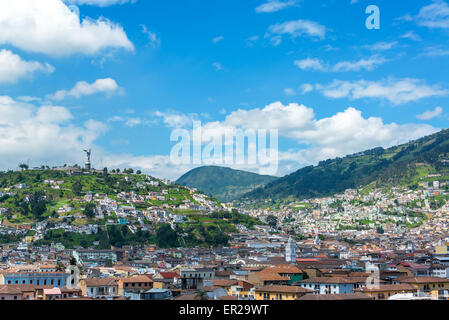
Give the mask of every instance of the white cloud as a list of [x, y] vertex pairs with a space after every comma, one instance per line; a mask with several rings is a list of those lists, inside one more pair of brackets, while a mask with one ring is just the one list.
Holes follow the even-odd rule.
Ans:
[[320, 59], [316, 58], [307, 58], [305, 59], [301, 60], [297, 60], [293, 63], [302, 70], [312, 69], [313, 70], [326, 71], [328, 70], [328, 66], [323, 64]]
[[42, 64], [38, 62], [34, 61], [25, 61], [18, 55], [8, 50], [4, 49], [0, 51], [0, 83], [14, 83], [23, 78], [28, 77], [37, 72], [52, 73], [55, 68], [48, 64]]
[[254, 44], [258, 41], [260, 37], [257, 35], [253, 35], [255, 36], [252, 36], [246, 39], [246, 45], [247, 47], [251, 47], [255, 45]]
[[26, 51], [42, 53], [54, 56], [61, 56], [70, 55], [75, 53], [94, 54], [109, 48], [123, 48], [127, 50], [134, 50], [134, 46], [129, 40], [122, 27], [104, 18], [94, 20], [87, 17], [81, 21], [76, 12], [72, 12], [61, 0], [47, 0], [43, 1], [27, 0], [2, 0], [0, 4], [0, 44], [8, 44]]
[[[316, 118], [314, 109], [295, 103], [285, 105], [280, 102], [276, 102], [261, 108], [246, 110], [237, 110], [231, 113], [222, 121], [205, 122], [202, 126], [202, 142], [207, 143], [215, 136], [222, 136], [227, 133], [231, 133], [238, 129], [263, 129], [268, 130], [277, 128], [280, 137], [289, 138], [298, 143], [298, 148], [289, 150], [280, 150], [279, 155], [279, 168], [278, 175], [283, 175], [306, 165], [315, 164], [319, 161], [354, 153], [377, 147], [388, 147], [407, 142], [438, 131], [438, 129], [426, 124], [406, 124], [386, 123], [379, 117], [373, 117], [365, 118], [360, 111], [352, 107], [328, 117]], [[247, 164], [241, 166], [235, 165], [231, 167], [258, 172], [260, 166]], [[186, 129], [192, 124], [186, 123]]]
[[439, 106], [438, 106], [433, 110], [428, 110], [421, 114], [416, 116], [417, 119], [424, 120], [430, 120], [441, 115], [443, 111], [443, 108]]
[[315, 87], [311, 84], [306, 83], [300, 86], [300, 87], [302, 91], [302, 94], [305, 94], [310, 92], [313, 91], [314, 88]]
[[421, 8], [417, 16], [413, 17], [417, 24], [421, 26], [426, 26], [424, 27], [432, 28], [449, 29], [449, 5], [444, 1], [440, 0], [436, 0], [431, 4]]
[[114, 116], [110, 118], [109, 117], [108, 122], [122, 122], [125, 126], [130, 127], [134, 127], [139, 125], [146, 124], [149, 122], [145, 120], [137, 117], [128, 117]]
[[266, 36], [267, 38], [271, 38], [273, 45], [278, 45], [282, 41], [281, 37], [284, 35], [289, 35], [294, 38], [302, 36], [307, 36], [312, 38], [321, 40], [325, 39], [327, 30], [326, 27], [316, 22], [311, 21], [307, 20], [298, 20], [294, 21], [290, 21], [276, 24], [269, 26]]
[[299, 2], [295, 0], [280, 1], [278, 0], [268, 0], [268, 1], [262, 4], [255, 9], [257, 13], [269, 13], [276, 12], [295, 5]]
[[140, 25], [144, 34], [147, 35], [149, 43], [154, 48], [159, 48], [161, 43], [161, 41], [157, 34], [147, 29], [148, 28], [144, 25]]
[[89, 5], [103, 7], [119, 4], [121, 5], [127, 3], [134, 3], [138, 0], [64, 0], [65, 3], [73, 5]]
[[384, 99], [396, 105], [408, 103], [414, 101], [418, 101], [424, 98], [439, 96], [445, 96], [449, 94], [448, 90], [436, 85], [432, 86], [428, 85], [422, 80], [405, 78], [406, 79], [392, 79], [377, 81], [371, 81], [361, 80], [352, 82], [348, 81], [334, 80], [331, 84], [324, 86], [316, 84], [316, 88], [323, 93], [326, 97], [335, 99], [340, 98], [348, 98], [354, 100], [368, 98]]
[[213, 44], [214, 42], [215, 44], [224, 40], [224, 37], [222, 36], [216, 36], [218, 37], [214, 37], [212, 40]]
[[221, 63], [219, 62], [215, 62], [211, 65], [216, 69], [214, 70], [221, 71], [224, 69]]
[[181, 128], [189, 125], [192, 124], [193, 118], [194, 120], [194, 115], [190, 115], [190, 116], [180, 113], [176, 112], [166, 112], [156, 111], [154, 114], [156, 117], [161, 118], [164, 124], [171, 128]]
[[112, 168], [129, 168], [140, 169], [156, 177], [163, 178], [167, 178], [173, 180], [175, 180], [196, 166], [192, 165], [185, 165], [172, 162], [169, 156], [159, 155], [135, 156], [131, 154], [113, 154], [107, 153], [102, 155], [103, 165]]
[[86, 147], [91, 146], [98, 137], [106, 131], [106, 126], [99, 122], [92, 120], [87, 121], [83, 126], [76, 126], [71, 122], [72, 116], [69, 110], [63, 107], [53, 106], [45, 106], [37, 107], [33, 105], [18, 102], [8, 96], [0, 96], [0, 168], [16, 168], [18, 163], [30, 160], [30, 165], [39, 166], [46, 163], [50, 165], [59, 165], [64, 163], [75, 162], [82, 163], [83, 158], [82, 151]]
[[369, 71], [373, 70], [375, 67], [383, 64], [388, 61], [388, 60], [382, 57], [376, 56], [374, 56], [367, 59], [361, 59], [357, 61], [343, 61], [338, 63], [333, 67], [332, 71], [337, 72], [359, 71], [363, 69]]
[[285, 88], [284, 90], [284, 94], [289, 95], [287, 96], [292, 96], [296, 95], [296, 93], [294, 89], [292, 88]]
[[416, 32], [412, 31], [409, 31], [400, 36], [404, 39], [409, 39], [415, 41], [419, 41], [423, 40], [421, 38]]
[[439, 46], [435, 47], [431, 47], [425, 48], [423, 53], [420, 55], [432, 57], [437, 57], [448, 56], [449, 54], [449, 49]]
[[359, 110], [352, 108], [348, 108], [344, 112], [340, 112], [333, 116], [314, 121], [314, 128], [300, 133], [299, 138], [308, 143], [312, 143], [313, 146], [303, 151], [303, 157], [313, 163], [318, 161], [358, 152], [379, 146], [384, 147], [388, 147], [407, 142], [438, 131], [439, 130], [431, 126], [425, 125], [410, 124], [400, 125], [393, 123], [385, 124], [381, 118], [376, 117], [364, 118]]
[[376, 51], [386, 51], [391, 49], [397, 46], [398, 42], [397, 41], [393, 41], [389, 42], [381, 41], [382, 42], [378, 42], [371, 45], [365, 45], [364, 47], [371, 50]]
[[383, 64], [389, 60], [379, 56], [373, 56], [367, 59], [361, 59], [357, 61], [342, 61], [337, 63], [333, 66], [322, 62], [319, 58], [308, 58], [301, 60], [297, 60], [294, 62], [296, 66], [303, 70], [308, 70], [308, 69], [321, 71], [326, 72], [344, 72], [365, 70], [370, 71], [374, 69], [375, 67]]
[[94, 83], [90, 84], [84, 81], [77, 82], [73, 88], [69, 90], [61, 90], [53, 94], [48, 96], [48, 98], [54, 100], [59, 101], [64, 99], [67, 97], [71, 97], [79, 99], [81, 96], [92, 95], [98, 93], [109, 93], [107, 94], [117, 93], [121, 91], [121, 89], [116, 82], [116, 81], [110, 78], [104, 79], [97, 79]]

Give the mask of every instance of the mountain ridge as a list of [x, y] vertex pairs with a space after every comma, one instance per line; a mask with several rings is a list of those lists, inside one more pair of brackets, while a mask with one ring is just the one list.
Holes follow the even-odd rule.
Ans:
[[265, 175], [261, 175], [254, 173], [241, 170], [236, 170], [228, 167], [212, 166], [203, 166], [191, 170], [179, 178], [176, 182], [178, 184], [195, 188], [212, 195], [221, 201], [230, 201], [236, 199], [247, 192], [252, 190], [278, 178], [276, 177]]
[[413, 186], [430, 173], [435, 173], [449, 176], [449, 129], [445, 129], [436, 133], [399, 145], [391, 147], [386, 149], [379, 147], [343, 157], [321, 161], [317, 166], [309, 166], [273, 181], [262, 187], [249, 192], [242, 196], [241, 200], [274, 199], [300, 199], [330, 196], [348, 189], [370, 186], [383, 186], [406, 185]]

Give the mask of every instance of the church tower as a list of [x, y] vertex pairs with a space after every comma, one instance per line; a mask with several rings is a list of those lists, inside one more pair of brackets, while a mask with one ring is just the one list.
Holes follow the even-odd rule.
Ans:
[[290, 237], [286, 246], [285, 257], [286, 262], [295, 263], [296, 261], [296, 244], [291, 237]]

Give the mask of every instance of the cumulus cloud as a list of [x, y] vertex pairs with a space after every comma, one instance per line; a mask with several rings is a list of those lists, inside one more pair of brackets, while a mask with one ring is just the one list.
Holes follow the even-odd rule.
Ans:
[[121, 48], [133, 51], [134, 47], [122, 27], [102, 17], [96, 20], [87, 17], [81, 20], [78, 14], [70, 9], [67, 5], [60, 0], [37, 1], [33, 0], [5, 0], [0, 2], [0, 44], [8, 44], [26, 51], [48, 54], [54, 56], [64, 56], [76, 53], [89, 54], [94, 54], [109, 48]]
[[31, 164], [38, 166], [47, 163], [51, 165], [58, 165], [62, 163], [79, 162], [83, 160], [82, 149], [92, 145], [97, 138], [106, 131], [106, 127], [103, 123], [92, 120], [87, 121], [83, 126], [77, 126], [72, 123], [73, 117], [69, 110], [63, 107], [55, 106], [45, 106], [37, 107], [31, 104], [21, 103], [7, 96], [0, 96], [0, 169], [15, 169], [19, 163], [29, 159]]
[[386, 100], [396, 105], [417, 101], [425, 98], [439, 96], [445, 96], [449, 94], [448, 90], [444, 89], [437, 85], [427, 85], [423, 80], [407, 78], [402, 79], [390, 79], [378, 81], [366, 81], [368, 80], [350, 81], [334, 80], [330, 85], [316, 85], [315, 87], [326, 97], [335, 99], [342, 98], [348, 98], [352, 100], [370, 98]]
[[77, 82], [73, 88], [69, 90], [61, 90], [51, 95], [46, 96], [50, 99], [58, 101], [65, 99], [67, 97], [71, 97], [79, 99], [83, 96], [96, 94], [97, 93], [106, 93], [110, 94], [120, 92], [121, 90], [116, 81], [110, 78], [104, 79], [98, 79], [94, 82], [90, 84], [84, 81]]
[[268, 0], [268, 1], [262, 4], [254, 10], [258, 13], [269, 13], [276, 12], [295, 5], [299, 2], [296, 0], [281, 1], [277, 0]]
[[4, 49], [0, 51], [0, 83], [16, 83], [20, 79], [30, 76], [37, 72], [50, 73], [54, 72], [54, 67], [48, 64], [43, 64], [39, 62], [33, 61], [27, 61], [23, 60], [19, 55], [15, 54], [9, 50]]
[[[298, 147], [290, 150], [280, 150], [279, 155], [279, 175], [286, 174], [305, 165], [315, 164], [319, 161], [354, 153], [380, 146], [387, 147], [407, 142], [435, 132], [440, 130], [429, 125], [419, 124], [406, 124], [386, 123], [379, 117], [364, 117], [361, 111], [351, 107], [342, 112], [337, 113], [329, 117], [317, 118], [313, 109], [309, 107], [295, 103], [285, 105], [280, 102], [276, 102], [261, 108], [256, 108], [248, 110], [237, 110], [227, 115], [223, 121], [204, 122], [201, 126], [201, 139], [203, 144], [211, 142], [211, 137], [222, 137], [226, 134], [234, 134], [239, 130], [257, 130], [261, 129], [268, 130], [277, 129], [280, 137], [289, 138], [298, 143]], [[232, 166], [236, 168], [258, 172], [260, 166], [256, 165], [243, 164]], [[186, 128], [192, 125], [186, 122]]]
[[[313, 164], [321, 160], [356, 152], [379, 146], [385, 147], [409, 141], [439, 130], [429, 125], [384, 123], [381, 118], [373, 117], [366, 118], [356, 108], [350, 108], [329, 117], [317, 118], [312, 108], [295, 103], [285, 105], [280, 102], [276, 102], [261, 108], [255, 108], [247, 110], [237, 110], [227, 115], [223, 121], [206, 122], [202, 127], [204, 137], [219, 135], [230, 129], [278, 129], [281, 137], [289, 138], [298, 143], [298, 148], [279, 152], [280, 163], [278, 174], [283, 175], [306, 165]], [[175, 179], [196, 165], [173, 163], [168, 155], [149, 155], [137, 156], [130, 154], [118, 154], [106, 151], [95, 145], [96, 140], [106, 132], [107, 126], [101, 122], [90, 120], [81, 125], [74, 125], [72, 113], [66, 108], [58, 106], [38, 106], [17, 101], [4, 95], [0, 100], [0, 169], [15, 168], [18, 164], [29, 159], [32, 166], [44, 164], [55, 165], [81, 163], [84, 159], [83, 149], [90, 146], [95, 150], [94, 165], [98, 167], [122, 168], [127, 167], [137, 168], [156, 176]], [[159, 113], [167, 126], [182, 126], [189, 127], [194, 117], [190, 115], [175, 114], [171, 113]], [[233, 164], [234, 168], [258, 172], [261, 164]]]
[[417, 119], [424, 120], [430, 120], [441, 115], [443, 112], [443, 108], [439, 106], [438, 106], [433, 110], [428, 110], [421, 114], [416, 116]]

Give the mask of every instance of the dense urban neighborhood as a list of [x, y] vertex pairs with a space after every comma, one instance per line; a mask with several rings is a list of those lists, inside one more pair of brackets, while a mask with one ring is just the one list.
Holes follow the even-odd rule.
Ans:
[[399, 187], [350, 189], [330, 197], [281, 202], [273, 200], [222, 203], [198, 190], [129, 170], [98, 170], [77, 167], [32, 168], [22, 165], [20, 170], [0, 173], [0, 203], [1, 225], [0, 300], [64, 300], [68, 299], [145, 300], [434, 300], [449, 298], [448, 180], [440, 174], [428, 174], [412, 188]]

